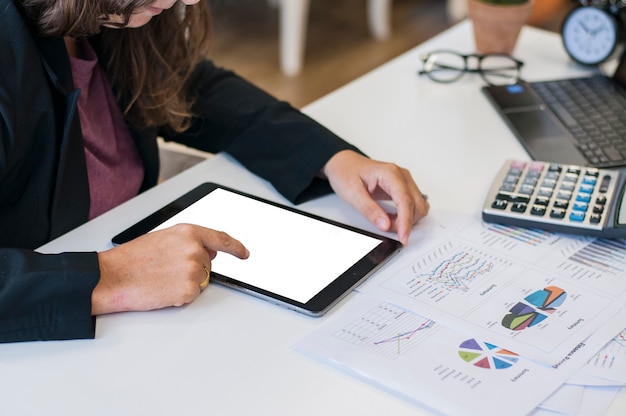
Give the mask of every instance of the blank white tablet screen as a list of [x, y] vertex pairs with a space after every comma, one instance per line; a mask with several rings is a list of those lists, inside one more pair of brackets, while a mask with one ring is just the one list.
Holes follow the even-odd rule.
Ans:
[[250, 252], [250, 258], [241, 260], [226, 253], [219, 253], [212, 263], [212, 271], [231, 278], [299, 302], [305, 303], [382, 242], [378, 239], [364, 235], [228, 191], [218, 188], [154, 229], [162, 229], [180, 223], [190, 223], [225, 232], [242, 242]]

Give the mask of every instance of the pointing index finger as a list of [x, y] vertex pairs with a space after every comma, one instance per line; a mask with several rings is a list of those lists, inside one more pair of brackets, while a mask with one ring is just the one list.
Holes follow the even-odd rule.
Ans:
[[204, 228], [201, 234], [202, 242], [207, 251], [224, 252], [232, 255], [241, 259], [245, 259], [249, 257], [249, 251], [242, 243], [225, 232]]

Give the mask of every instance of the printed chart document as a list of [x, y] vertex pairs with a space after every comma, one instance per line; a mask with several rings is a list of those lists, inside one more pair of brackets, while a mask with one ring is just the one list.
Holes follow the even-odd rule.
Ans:
[[425, 225], [417, 228], [413, 234], [419, 234], [419, 242], [407, 245], [394, 262], [367, 281], [358, 290], [434, 320], [439, 323], [547, 365], [560, 365], [565, 357], [588, 345], [585, 340], [605, 324], [613, 325], [611, 336], [601, 342], [602, 346], [623, 329], [624, 323], [613, 318], [623, 308], [626, 291], [626, 241], [597, 238], [575, 237], [538, 230], [484, 223], [477, 217], [438, 212], [432, 214]]
[[603, 386], [619, 386], [626, 385], [626, 330], [623, 330], [616, 336], [603, 348], [591, 358], [585, 366], [571, 379], [567, 382], [577, 384]]
[[[590, 357], [581, 355], [556, 368], [542, 365], [499, 346], [445, 327], [429, 319], [383, 300], [356, 293], [349, 300], [338, 315], [295, 345], [297, 350], [314, 358], [348, 372], [403, 398], [441, 413], [459, 415], [483, 415], [488, 414], [525, 415], [531, 412], [560, 387]], [[569, 404], [576, 406], [576, 401], [569, 400]]]

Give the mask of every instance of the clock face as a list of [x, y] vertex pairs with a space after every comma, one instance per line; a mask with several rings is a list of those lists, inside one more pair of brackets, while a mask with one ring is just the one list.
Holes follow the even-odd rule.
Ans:
[[568, 53], [573, 59], [582, 64], [593, 65], [605, 61], [613, 52], [618, 42], [618, 32], [617, 25], [613, 16], [603, 10], [592, 7], [581, 7], [575, 9], [566, 16], [561, 32], [565, 48]]

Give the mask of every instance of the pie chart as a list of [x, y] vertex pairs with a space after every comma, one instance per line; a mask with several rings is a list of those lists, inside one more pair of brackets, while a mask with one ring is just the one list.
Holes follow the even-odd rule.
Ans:
[[507, 328], [512, 330], [519, 331], [538, 324], [547, 318], [556, 311], [559, 306], [561, 306], [567, 297], [567, 293], [561, 288], [554, 286], [548, 286], [529, 295], [524, 298], [524, 302], [519, 302], [510, 309], [510, 313], [505, 316], [502, 321], [502, 325]]
[[480, 342], [474, 339], [469, 339], [460, 344], [458, 352], [459, 356], [465, 361], [477, 367], [488, 369], [500, 370], [508, 368], [514, 365], [519, 359], [518, 355], [507, 350], [501, 348], [492, 344]]

